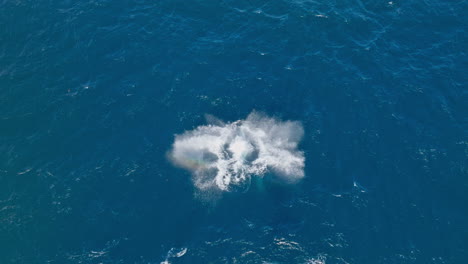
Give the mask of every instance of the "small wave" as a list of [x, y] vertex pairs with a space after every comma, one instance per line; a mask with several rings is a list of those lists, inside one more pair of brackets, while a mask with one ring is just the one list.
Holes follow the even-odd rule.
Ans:
[[288, 181], [296, 181], [304, 177], [304, 153], [298, 149], [298, 145], [303, 135], [303, 128], [301, 123], [296, 121], [281, 121], [253, 111], [246, 119], [228, 123], [218, 122], [208, 125], [200, 126], [195, 129], [176, 136], [169, 155], [174, 164], [192, 172], [195, 186], [202, 190], [216, 188], [226, 191], [249, 183], [252, 176], [262, 176], [269, 171]]

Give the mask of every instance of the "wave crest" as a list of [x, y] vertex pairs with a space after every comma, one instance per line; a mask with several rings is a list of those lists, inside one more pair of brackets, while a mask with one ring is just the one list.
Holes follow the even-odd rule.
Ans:
[[298, 149], [298, 145], [304, 133], [302, 125], [299, 121], [281, 121], [253, 111], [246, 119], [228, 123], [224, 123], [218, 120], [215, 124], [200, 126], [195, 129], [176, 136], [171, 150], [169, 154], [171, 159], [175, 164], [192, 172], [194, 183], [199, 189], [209, 189], [214, 187], [227, 191], [233, 187], [248, 183], [253, 175], [262, 177], [267, 172], [271, 172], [289, 181], [296, 181], [304, 177], [304, 153]]

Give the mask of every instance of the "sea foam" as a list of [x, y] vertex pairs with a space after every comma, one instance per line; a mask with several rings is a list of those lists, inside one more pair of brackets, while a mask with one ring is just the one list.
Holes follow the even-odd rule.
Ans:
[[261, 177], [270, 172], [287, 181], [294, 182], [304, 177], [304, 153], [298, 149], [298, 145], [304, 133], [302, 125], [299, 121], [282, 121], [257, 112], [252, 112], [246, 119], [228, 123], [224, 123], [211, 117], [207, 118], [212, 124], [200, 126], [195, 129], [176, 136], [169, 156], [174, 164], [188, 170], [192, 173], [195, 186], [202, 190], [216, 188], [226, 191], [250, 183], [251, 176], [257, 176]]

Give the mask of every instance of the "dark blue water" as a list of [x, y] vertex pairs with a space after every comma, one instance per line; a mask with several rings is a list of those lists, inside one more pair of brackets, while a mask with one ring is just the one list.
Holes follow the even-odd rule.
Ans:
[[[349, 0], [339, 1], [229, 1], [198, 0], [194, 1], [109, 1], [22, 1], [0, 0], [0, 263], [273, 263], [466, 263], [468, 256], [468, 163], [467, 20], [468, 5], [466, 1], [418, 0], [402, 1]], [[306, 154], [305, 177], [296, 184], [285, 184], [268, 177], [254, 178], [248, 192], [201, 193], [194, 186], [189, 172], [173, 166], [166, 157], [176, 135], [205, 124], [204, 114], [212, 114], [225, 121], [244, 119], [253, 109], [282, 120], [297, 120], [303, 123], [305, 134], [299, 148]]]

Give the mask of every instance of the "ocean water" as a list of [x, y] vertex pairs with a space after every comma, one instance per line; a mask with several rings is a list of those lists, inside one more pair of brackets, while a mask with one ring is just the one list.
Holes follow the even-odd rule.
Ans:
[[269, 1], [91, 0], [76, 1], [4, 0], [0, 2], [0, 263], [265, 263], [354, 264], [377, 263], [466, 263], [468, 256], [468, 156], [467, 1], [285, 0]]

